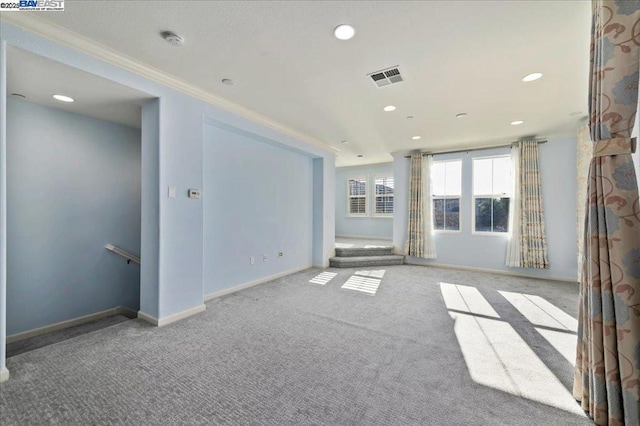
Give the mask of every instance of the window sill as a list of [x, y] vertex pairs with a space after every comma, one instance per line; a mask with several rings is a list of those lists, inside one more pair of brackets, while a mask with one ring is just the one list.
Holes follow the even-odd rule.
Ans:
[[509, 233], [507, 232], [492, 232], [472, 231], [472, 235], [481, 236], [501, 237], [509, 237]]
[[372, 215], [371, 218], [382, 219], [392, 219], [393, 217], [393, 215]]

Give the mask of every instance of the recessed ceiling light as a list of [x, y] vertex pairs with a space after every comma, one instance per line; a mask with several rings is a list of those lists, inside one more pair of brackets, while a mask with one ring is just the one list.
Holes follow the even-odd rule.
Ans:
[[161, 33], [161, 35], [168, 43], [175, 47], [181, 46], [184, 42], [184, 40], [182, 37], [171, 31], [165, 31]]
[[228, 86], [234, 85], [234, 84], [233, 80], [226, 78], [225, 78], [221, 80], [222, 83], [226, 85], [230, 85]]
[[356, 156], [359, 158], [363, 158], [363, 156], [364, 155], [360, 154]]
[[387, 105], [389, 106], [386, 106], [382, 109], [386, 112], [390, 112], [396, 110], [396, 107], [392, 105]]
[[22, 98], [26, 98], [26, 96], [18, 93], [12, 93], [11, 96]]
[[342, 144], [348, 144], [348, 141], [346, 140], [341, 141]]
[[515, 120], [517, 121], [512, 121], [510, 124], [514, 126], [523, 124], [525, 122], [522, 120]]
[[70, 103], [75, 101], [74, 99], [68, 96], [56, 94], [51, 96], [58, 101]]
[[417, 136], [413, 136], [412, 138], [413, 140], [417, 140], [421, 139], [421, 136], [415, 135]]
[[409, 119], [411, 119], [415, 118], [411, 115], [410, 115], [405, 118]]
[[535, 72], [527, 75], [522, 78], [522, 81], [525, 82], [529, 82], [534, 81], [540, 79], [543, 75], [543, 74], [539, 72]]
[[459, 113], [454, 117], [459, 118], [463, 118], [467, 117], [467, 114], [465, 113]]
[[346, 24], [342, 24], [337, 26], [334, 30], [334, 36], [340, 40], [347, 40], [351, 39], [354, 35], [355, 33], [355, 29], [350, 25]]

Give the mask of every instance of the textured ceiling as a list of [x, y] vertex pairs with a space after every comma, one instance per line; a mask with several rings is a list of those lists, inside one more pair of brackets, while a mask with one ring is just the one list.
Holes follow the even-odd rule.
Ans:
[[[137, 128], [141, 127], [141, 103], [150, 96], [113, 82], [28, 52], [16, 48], [8, 47], [7, 94], [10, 99], [14, 93], [25, 95], [24, 99], [19, 96], [14, 98], [29, 102], [60, 109]], [[52, 98], [52, 94], [61, 94], [69, 96], [76, 100], [72, 103], [66, 103], [57, 101]]]
[[[411, 149], [438, 150], [503, 143], [525, 136], [547, 136], [574, 133], [577, 119], [586, 113], [587, 101], [590, 16], [590, 1], [517, 1], [443, 1], [265, 2], [243, 1], [226, 2], [156, 1], [66, 1], [64, 13], [38, 13], [39, 17], [82, 35], [212, 93], [246, 107], [298, 131], [340, 148], [338, 166], [391, 161], [390, 152]], [[399, 64], [405, 77], [405, 82], [377, 89], [365, 74]], [[350, 23], [356, 28], [356, 36], [348, 42], [335, 40], [331, 30], [340, 23]], [[167, 29], [184, 36], [185, 44], [179, 48], [168, 45], [158, 34]], [[520, 78], [534, 71], [544, 72], [543, 79], [525, 84]], [[381, 109], [391, 103], [398, 109], [388, 114]], [[234, 79], [234, 86], [221, 85], [222, 78]], [[454, 118], [460, 111], [469, 114], [464, 120]], [[513, 120], [525, 120], [522, 126], [510, 126]], [[423, 136], [418, 142], [410, 138], [415, 135]]]

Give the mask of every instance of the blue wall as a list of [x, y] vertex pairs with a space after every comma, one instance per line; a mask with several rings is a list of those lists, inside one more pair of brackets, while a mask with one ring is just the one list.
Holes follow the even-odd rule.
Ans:
[[160, 215], [159, 161], [160, 157], [158, 144], [160, 128], [160, 99], [154, 99], [143, 103], [141, 118], [142, 123], [141, 136], [142, 169], [141, 190], [141, 217], [145, 219], [141, 223], [141, 241], [140, 290], [140, 311], [156, 316], [158, 315], [160, 291], [159, 286], [159, 258], [160, 238], [159, 231]]
[[135, 254], [140, 253], [140, 218], [141, 146], [139, 130], [56, 109], [14, 100], [8, 100], [7, 120], [8, 176], [8, 246], [7, 327], [9, 335], [120, 306], [138, 310], [140, 268], [104, 249], [104, 244], [111, 243]]
[[336, 226], [335, 233], [336, 236], [348, 236], [378, 238], [391, 239], [393, 236], [393, 217], [376, 217], [371, 215], [366, 217], [349, 217], [347, 207], [347, 181], [350, 175], [364, 175], [368, 176], [368, 204], [367, 208], [370, 214], [373, 210], [373, 200], [372, 183], [375, 174], [384, 174], [389, 176], [393, 176], [393, 163], [351, 167], [336, 168], [336, 187], [335, 192], [336, 196], [335, 209]]
[[[292, 270], [308, 267], [312, 264], [313, 191], [313, 158], [258, 141], [253, 138], [209, 125], [204, 126], [204, 294], [209, 295], [231, 287]], [[254, 257], [255, 263], [251, 266], [249, 257]], [[268, 261], [263, 261], [263, 254], [268, 255]], [[284, 252], [284, 257], [278, 257], [278, 252]]]
[[[203, 123], [212, 120], [257, 136], [263, 142], [267, 140], [312, 157], [322, 165], [322, 184], [314, 185], [314, 190], [322, 191], [313, 207], [320, 209], [313, 224], [314, 236], [314, 263], [327, 264], [332, 252], [334, 237], [335, 190], [334, 175], [335, 153], [329, 146], [315, 141], [310, 141], [278, 124], [241, 107], [196, 90], [186, 89], [169, 78], [160, 79], [149, 71], [148, 78], [134, 72], [128, 61], [120, 61], [121, 67], [97, 58], [112, 58], [88, 49], [89, 55], [67, 46], [78, 46], [76, 36], [57, 29], [50, 34], [51, 40], [3, 21], [0, 27], [0, 42], [37, 54], [148, 94], [159, 99], [143, 108], [142, 147], [143, 228], [141, 234], [141, 256], [142, 260], [140, 304], [142, 312], [150, 317], [163, 318], [201, 308], [203, 304], [204, 280], [203, 200], [189, 199], [186, 195], [188, 188], [203, 188]], [[4, 353], [5, 347], [2, 331], [6, 321], [2, 309], [4, 298], [0, 303], [0, 353]], [[0, 57], [0, 94], [6, 90], [3, 47]], [[5, 170], [0, 157], [0, 208], [5, 204], [1, 190], [5, 180]], [[177, 188], [177, 199], [167, 199], [167, 189], [170, 185]], [[6, 250], [2, 250], [4, 236], [0, 232], [0, 268], [6, 256]], [[3, 119], [0, 123], [0, 154], [5, 145], [2, 137], [6, 124]], [[0, 270], [0, 296], [6, 285], [3, 275], [4, 271]], [[0, 231], [5, 228], [5, 218], [0, 215]], [[4, 358], [0, 355], [0, 369], [4, 368]], [[0, 102], [0, 115], [4, 102], [4, 97]]]
[[[431, 260], [411, 258], [410, 263], [451, 265], [503, 271], [519, 274], [577, 280], [576, 213], [576, 138], [558, 138], [539, 145], [541, 176], [550, 268], [546, 270], [514, 268], [504, 266], [506, 252], [507, 234], [483, 235], [475, 235], [471, 233], [472, 197], [472, 157], [510, 154], [509, 148], [433, 156], [435, 160], [454, 159], [458, 158], [463, 159], [461, 211], [461, 232], [435, 232], [437, 259]], [[402, 155], [397, 155], [394, 161], [394, 173], [396, 189], [396, 216], [394, 220], [394, 243], [401, 248], [406, 238], [407, 208], [407, 190], [409, 182], [409, 160]]]

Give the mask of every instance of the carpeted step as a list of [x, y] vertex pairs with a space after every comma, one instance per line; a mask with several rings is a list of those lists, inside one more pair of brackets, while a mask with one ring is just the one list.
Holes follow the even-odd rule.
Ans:
[[365, 248], [361, 247], [345, 248], [335, 248], [337, 258], [338, 257], [354, 257], [373, 256], [377, 256], [394, 255], [394, 246], [386, 246], [384, 247], [375, 247]]
[[131, 319], [123, 314], [116, 314], [76, 325], [27, 338], [8, 344], [6, 349], [7, 353], [7, 358], [38, 349], [61, 342], [80, 336], [85, 335], [110, 327], [129, 321]]
[[404, 264], [404, 256], [400, 255], [383, 255], [381, 256], [368, 256], [346, 257], [334, 257], [330, 259], [330, 266], [338, 268], [365, 267], [376, 266], [399, 265]]

